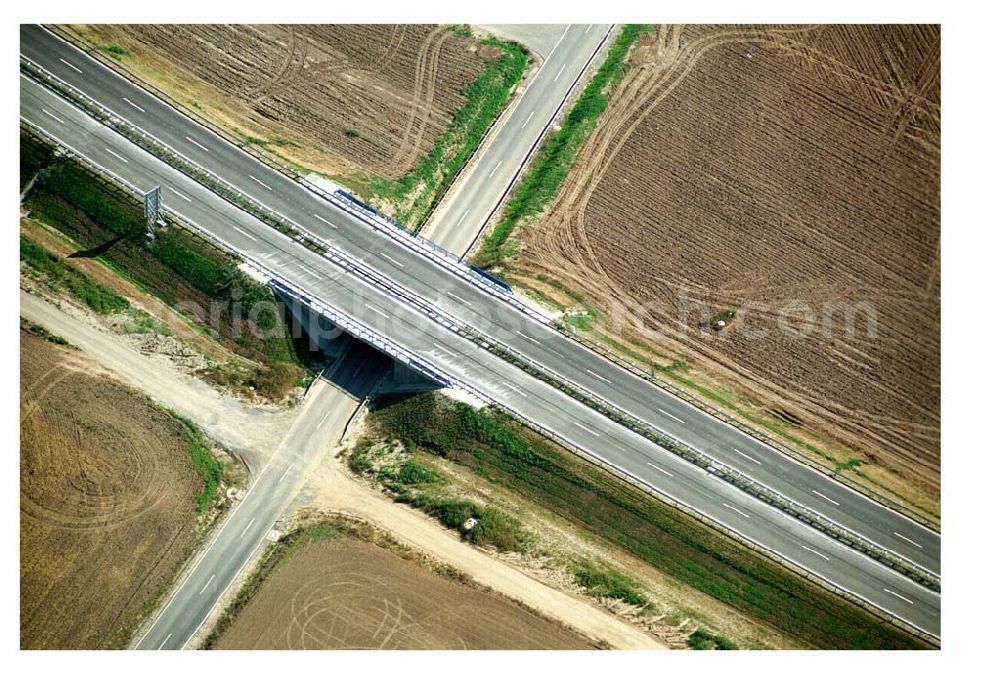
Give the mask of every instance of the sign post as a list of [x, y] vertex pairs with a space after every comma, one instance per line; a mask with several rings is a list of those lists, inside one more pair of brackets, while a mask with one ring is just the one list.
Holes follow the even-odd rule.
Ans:
[[144, 213], [146, 220], [148, 229], [151, 230], [159, 215], [161, 200], [161, 193], [160, 186], [158, 186], [144, 194]]

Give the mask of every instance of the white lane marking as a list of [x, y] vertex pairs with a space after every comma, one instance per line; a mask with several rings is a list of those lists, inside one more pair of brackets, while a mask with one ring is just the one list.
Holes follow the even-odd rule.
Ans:
[[145, 113], [146, 111], [142, 108], [127, 98], [123, 96], [123, 100], [131, 106], [140, 111], [141, 112]]
[[566, 66], [564, 63], [563, 65], [555, 76], [552, 81], [555, 82], [560, 77], [564, 70]]
[[492, 178], [502, 164], [503, 160], [500, 160], [496, 165], [489, 175], [489, 177], [487, 178]]
[[315, 217], [329, 226], [335, 229], [339, 228], [338, 227], [324, 218], [317, 214], [314, 214]]
[[380, 255], [398, 267], [403, 268], [403, 265], [391, 257], [387, 254], [383, 252], [379, 252]]
[[449, 291], [445, 293], [451, 297], [466, 305], [471, 307], [471, 303], [465, 300], [460, 297]]
[[887, 588], [883, 588], [884, 591], [895, 596], [911, 605], [915, 603], [911, 600]]
[[327, 410], [327, 412], [322, 418], [317, 425], [315, 429], [316, 430], [318, 430], [328, 418], [331, 412]]
[[586, 369], [587, 372], [596, 377], [610, 384], [613, 382], [604, 377], [589, 369]]
[[733, 450], [738, 454], [751, 461], [761, 466], [761, 462], [757, 459], [743, 452], [738, 449], [734, 448]]
[[591, 29], [592, 29], [593, 25], [594, 24], [589, 24], [585, 32], [585, 34], [588, 34]]
[[441, 351], [449, 355], [454, 356], [456, 356], [454, 352], [446, 348], [435, 342], [432, 342], [433, 347], [434, 346]]
[[739, 514], [745, 518], [749, 519], [751, 517], [748, 514], [736, 507], [725, 503], [723, 503], [723, 506]]
[[532, 337], [528, 336], [524, 334], [520, 331], [515, 332], [523, 338], [524, 338], [539, 345], [541, 345], [540, 341]]
[[683, 424], [685, 423], [683, 420], [659, 407], [658, 411], [667, 416]]
[[126, 163], [130, 162], [125, 158], [117, 153], [106, 147], [105, 148], [106, 151], [122, 161]]
[[813, 493], [831, 503], [838, 506], [841, 505], [836, 501], [815, 490], [811, 490], [812, 492]]
[[83, 71], [73, 64], [69, 62], [64, 59], [60, 58], [59, 60], [63, 63], [71, 68], [82, 75]]
[[502, 382], [503, 385], [507, 386], [507, 387], [523, 396], [527, 395], [520, 389], [512, 384], [508, 382]]
[[172, 636], [172, 633], [169, 633], [165, 639], [161, 643], [157, 648], [157, 650], [161, 650], [163, 647]]
[[459, 221], [456, 225], [456, 227], [460, 227], [461, 225], [464, 221], [466, 217], [467, 217], [470, 210], [468, 208], [463, 214]]
[[303, 266], [300, 266], [301, 270], [311, 275], [315, 278], [318, 279], [322, 279], [322, 276], [307, 268]]
[[185, 136], [185, 139], [194, 145], [198, 147], [207, 152], [210, 152], [208, 148], [188, 136]]
[[252, 175], [248, 175], [250, 178], [271, 192], [272, 188], [259, 179]]
[[522, 123], [521, 129], [525, 128], [532, 118], [535, 112], [536, 111], [530, 111], [529, 115], [523, 124]]
[[575, 425], [585, 430], [590, 433], [596, 437], [600, 437], [599, 433], [598, 433], [586, 426], [575, 421], [573, 421], [574, 425]]
[[801, 547], [806, 550], [812, 552], [812, 553], [821, 557], [825, 560], [829, 561], [830, 557], [806, 545], [802, 545]]
[[281, 476], [278, 481], [280, 483], [285, 477], [291, 469], [291, 466], [288, 466], [285, 470]]
[[244, 529], [242, 533], [241, 531], [240, 538], [242, 539], [248, 531], [255, 521], [256, 517], [252, 517], [250, 521]]
[[171, 186], [167, 186], [168, 189], [176, 195], [189, 202], [193, 201], [187, 196], [178, 191], [172, 187]]
[[240, 228], [236, 226], [232, 226], [232, 228], [246, 237], [250, 238], [250, 239], [255, 241], [258, 239], [257, 238]]
[[215, 576], [214, 572], [212, 575], [206, 583], [199, 593], [199, 595], [203, 594], [207, 589], [215, 577]]
[[367, 303], [363, 304], [371, 310], [382, 316], [387, 318], [388, 320], [388, 315], [387, 315], [382, 311], [379, 309], [374, 307]]
[[42, 112], [51, 118], [62, 124], [65, 124], [64, 120], [63, 120], [56, 116], [54, 114], [43, 108]]
[[648, 462], [647, 463], [648, 466], [670, 477], [675, 476], [670, 472], [652, 463]]
[[923, 546], [909, 538], [897, 532], [893, 532], [894, 535], [901, 539], [910, 543], [918, 548], [923, 549]]

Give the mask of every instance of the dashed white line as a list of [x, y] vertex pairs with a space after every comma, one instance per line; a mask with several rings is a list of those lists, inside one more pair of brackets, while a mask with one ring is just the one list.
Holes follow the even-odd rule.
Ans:
[[380, 255], [398, 267], [403, 268], [403, 265], [391, 257], [387, 254], [383, 252], [379, 252]]
[[439, 350], [449, 355], [454, 356], [456, 356], [454, 352], [446, 348], [435, 342], [431, 342], [433, 343], [431, 344]]
[[271, 192], [272, 188], [259, 179], [252, 175], [248, 175], [249, 177], [250, 178]]
[[685, 423], [683, 420], [659, 407], [658, 411], [663, 414], [681, 423]]
[[825, 560], [829, 561], [830, 557], [806, 545], [800, 546], [805, 550], [812, 552], [813, 554], [817, 555]]
[[141, 112], [145, 113], [146, 111], [142, 108], [127, 98], [123, 96], [123, 100], [128, 104]]
[[242, 539], [248, 531], [255, 521], [256, 517], [252, 517], [250, 521], [244, 529], [242, 533], [241, 531], [240, 538]]
[[460, 297], [449, 291], [445, 293], [451, 297], [466, 305], [471, 307], [471, 303], [465, 300]]
[[321, 216], [317, 214], [314, 214], [314, 217], [318, 219], [334, 229], [337, 229], [338, 227]]
[[59, 60], [63, 63], [71, 68], [77, 72], [81, 74], [84, 72], [73, 64], [69, 62], [64, 59], [60, 58]]
[[280, 483], [285, 477], [291, 469], [291, 466], [288, 466], [285, 470], [281, 476], [278, 481]]
[[588, 34], [592, 28], [593, 26], [593, 24], [589, 24], [585, 32], [585, 34]]
[[241, 234], [255, 241], [257, 240], [257, 238], [240, 228], [236, 226], [232, 226], [232, 228]]
[[199, 593], [199, 595], [203, 594], [208, 588], [211, 583], [214, 579], [215, 578], [215, 574], [213, 573]]
[[521, 395], [526, 397], [526, 394], [520, 389], [512, 384], [508, 382], [501, 382], [507, 387]]
[[456, 225], [456, 227], [460, 227], [461, 225], [464, 221], [466, 217], [467, 217], [470, 210], [468, 208], [463, 214], [462, 216]]
[[733, 450], [738, 454], [751, 461], [761, 466], [761, 462], [757, 459], [743, 452], [738, 449], [734, 448]]
[[652, 463], [647, 462], [648, 466], [670, 477], [675, 476], [670, 472]]
[[883, 588], [884, 591], [895, 596], [911, 605], [915, 603], [911, 600], [887, 588]]
[[307, 268], [303, 266], [300, 266], [300, 269], [317, 279], [322, 279], [322, 276]]
[[517, 331], [516, 333], [523, 338], [539, 345], [541, 345], [541, 342], [534, 338], [526, 335], [521, 332], [522, 331]]
[[167, 186], [168, 190], [169, 190], [176, 195], [189, 202], [193, 201], [187, 196], [178, 191], [172, 187], [171, 186]]
[[733, 511], [737, 513], [745, 518], [750, 519], [750, 515], [746, 513], [740, 509], [734, 506], [724, 503], [723, 504], [724, 507]]
[[815, 490], [811, 490], [813, 493], [834, 505], [839, 506], [840, 504], [836, 501]]
[[185, 136], [185, 139], [194, 145], [198, 147], [207, 152], [210, 152], [208, 148], [188, 136]]
[[574, 425], [575, 425], [585, 430], [596, 437], [600, 437], [599, 433], [598, 433], [586, 426], [575, 421], [573, 421]]
[[317, 425], [315, 429], [316, 430], [318, 430], [328, 418], [331, 412], [327, 410], [327, 412], [322, 418]]
[[105, 150], [112, 155], [124, 162], [126, 163], [130, 162], [127, 159], [117, 153], [106, 147], [105, 146]]
[[503, 160], [500, 160], [496, 165], [489, 175], [489, 177], [487, 178], [492, 178], [502, 164]]
[[64, 120], [63, 120], [56, 116], [52, 113], [43, 108], [42, 111], [43, 113], [53, 119], [62, 124], [65, 124]]
[[560, 77], [564, 70], [566, 66], [564, 63], [563, 65], [555, 76], [552, 81], [555, 82]]
[[536, 111], [530, 111], [529, 115], [523, 124], [521, 125], [521, 129], [525, 128], [532, 118], [535, 112]]
[[897, 532], [893, 532], [894, 535], [901, 539], [910, 543], [918, 548], [923, 549], [923, 546], [916, 542]]
[[379, 309], [374, 307], [367, 303], [363, 304], [371, 310], [380, 315], [388, 319], [388, 315], [387, 315], [382, 311]]
[[163, 647], [172, 636], [172, 633], [169, 633], [165, 639], [161, 643], [157, 648], [157, 650], [161, 650]]
[[610, 384], [612, 383], [612, 381], [589, 369], [585, 370], [593, 376]]

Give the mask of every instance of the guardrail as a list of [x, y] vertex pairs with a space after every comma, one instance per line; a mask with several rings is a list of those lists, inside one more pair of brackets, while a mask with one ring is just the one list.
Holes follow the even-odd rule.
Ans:
[[[667, 496], [642, 480], [613, 464], [579, 447], [566, 438], [544, 427], [509, 407], [485, 392], [430, 365], [411, 352], [379, 334], [370, 327], [306, 292], [274, 271], [246, 257], [210, 232], [171, 208], [164, 206], [164, 211], [171, 221], [203, 238], [222, 251], [246, 264], [263, 277], [271, 281], [272, 287], [304, 303], [348, 332], [436, 382], [457, 387], [504, 412], [546, 438], [555, 441], [588, 461], [606, 469], [652, 496], [721, 531], [742, 544], [766, 555], [788, 569], [797, 573], [876, 614], [892, 623], [933, 643], [938, 641], [936, 637], [918, 629], [868, 601], [790, 562], [779, 553], [756, 543], [693, 507]], [[62, 155], [72, 157], [83, 167], [120, 192], [137, 200], [144, 192], [126, 180], [106, 170], [30, 122], [22, 119], [22, 129], [57, 149]], [[473, 334], [468, 336], [493, 352], [498, 345]], [[729, 467], [713, 461], [716, 471]], [[462, 331], [461, 325], [455, 324], [452, 331]], [[677, 448], [685, 446], [673, 441]], [[715, 472], [720, 479], [728, 478]], [[565, 393], [566, 387], [557, 387]]]
[[[397, 241], [428, 256], [432, 260], [545, 325], [554, 326], [565, 336], [718, 419], [733, 426], [806, 466], [844, 484], [853, 490], [935, 532], [939, 532], [939, 525], [932, 520], [866, 485], [817, 461], [770, 435], [712, 405], [694, 394], [659, 377], [595, 341], [570, 331], [563, 325], [551, 322], [549, 317], [502, 289], [484, 285], [465, 270], [460, 258], [382, 214], [382, 221], [365, 219], [368, 224], [381, 230]], [[136, 77], [129, 71], [70, 32], [57, 25], [45, 25], [46, 29], [79, 49], [117, 75], [154, 96], [214, 134], [239, 148], [250, 156], [325, 199], [343, 206], [343, 202], [306, 179], [297, 171], [253, 147], [176, 100], [165, 92]]]
[[[178, 171], [187, 175], [218, 195], [345, 270], [405, 301], [464, 338], [471, 338], [507, 361], [543, 380], [614, 421], [642, 435], [651, 441], [807, 524], [932, 589], [940, 590], [940, 579], [924, 569], [794, 501], [701, 452], [681, 443], [663, 431], [635, 417], [603, 397], [561, 376], [520, 352], [499, 344], [363, 263], [305, 234], [305, 230], [293, 221], [270, 209], [213, 173], [203, 169], [161, 140], [137, 126], [123, 120], [99, 103], [28, 59], [22, 57], [22, 69], [35, 79], [76, 104], [83, 110]], [[359, 219], [395, 238], [413, 243], [412, 236], [383, 215], [352, 196], [338, 192], [330, 197]], [[448, 257], [443, 257], [445, 262], [460, 267], [465, 278], [495, 296], [510, 297], [510, 292]], [[305, 299], [303, 290], [288, 288], [287, 292]], [[262, 266], [240, 255], [250, 266]], [[341, 322], [351, 322], [351, 318], [341, 314]], [[381, 343], [372, 342], [377, 348], [386, 349]]]

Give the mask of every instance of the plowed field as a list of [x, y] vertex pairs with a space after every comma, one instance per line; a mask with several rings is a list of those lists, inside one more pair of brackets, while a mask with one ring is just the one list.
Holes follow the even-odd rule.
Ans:
[[581, 637], [496, 595], [449, 580], [374, 544], [343, 536], [337, 540], [310, 540], [271, 573], [246, 607], [215, 644], [217, 648], [246, 649], [581, 649], [590, 647]]
[[461, 92], [475, 80], [485, 60], [495, 58], [499, 51], [440, 25], [145, 25], [89, 25], [72, 27], [90, 43], [117, 50], [117, 56], [132, 72], [231, 129], [236, 130], [264, 145], [279, 148], [282, 156], [307, 167], [337, 176], [372, 172], [390, 180], [399, 177], [429, 151], [464, 100]]
[[[937, 26], [699, 27], [661, 27], [640, 39], [621, 82], [547, 215], [520, 233], [522, 247], [509, 272], [536, 287], [538, 275], [556, 279], [596, 303], [612, 331], [712, 373], [804, 431], [832, 439], [861, 460], [883, 466], [936, 500], [939, 484], [939, 328], [940, 38]], [[736, 317], [722, 332], [706, 329], [703, 323], [729, 309]]]
[[109, 379], [91, 375], [97, 368], [80, 354], [21, 331], [20, 588], [21, 648], [99, 649], [124, 647], [138, 624], [193, 549], [197, 536], [195, 507], [202, 486], [184, 444], [180, 423], [136, 392]]

